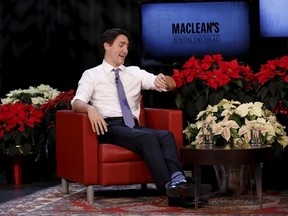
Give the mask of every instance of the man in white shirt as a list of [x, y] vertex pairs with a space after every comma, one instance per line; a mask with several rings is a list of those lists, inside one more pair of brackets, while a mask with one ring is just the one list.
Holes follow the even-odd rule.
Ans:
[[[124, 64], [125, 58], [128, 54], [129, 36], [125, 30], [115, 28], [105, 31], [103, 35], [103, 45], [105, 52], [102, 64], [90, 69], [86, 70], [79, 81], [77, 90], [75, 96], [72, 101], [72, 109], [77, 112], [87, 112], [93, 131], [97, 133], [101, 139], [126, 148], [141, 155], [145, 161], [150, 171], [156, 186], [160, 190], [165, 190], [170, 199], [182, 200], [176, 206], [191, 206], [193, 203], [181, 198], [186, 197], [194, 197], [194, 184], [188, 183], [181, 167], [179, 159], [175, 140], [173, 135], [170, 131], [156, 130], [138, 126], [138, 121], [140, 110], [140, 102], [141, 90], [148, 90], [165, 91], [172, 90], [175, 86], [175, 82], [170, 76], [166, 76], [161, 73], [157, 75], [150, 73], [135, 66], [126, 67]], [[119, 73], [120, 79], [123, 85], [129, 106], [134, 117], [135, 125], [131, 127], [127, 126], [124, 121], [122, 112], [118, 97], [115, 81], [115, 73], [112, 69], [119, 69]]]

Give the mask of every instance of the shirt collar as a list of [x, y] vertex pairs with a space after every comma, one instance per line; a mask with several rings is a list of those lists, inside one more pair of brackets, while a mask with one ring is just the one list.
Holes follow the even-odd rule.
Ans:
[[[103, 60], [102, 64], [105, 72], [107, 73], [111, 72], [114, 68], [113, 66], [109, 64], [104, 60]], [[118, 68], [122, 70], [123, 72], [125, 68], [125, 66], [124, 65], [120, 65]]]

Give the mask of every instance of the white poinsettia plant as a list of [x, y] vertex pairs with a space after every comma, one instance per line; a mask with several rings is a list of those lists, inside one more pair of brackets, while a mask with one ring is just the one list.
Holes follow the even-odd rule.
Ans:
[[229, 143], [231, 142], [236, 143], [242, 146], [249, 145], [251, 138], [251, 130], [255, 130], [260, 131], [262, 144], [265, 145], [271, 145], [277, 142], [284, 148], [288, 143], [288, 138], [285, 131], [285, 127], [278, 122], [274, 113], [264, 107], [263, 103], [259, 102], [241, 103], [238, 101], [231, 101], [224, 99], [214, 106], [208, 105], [206, 110], [200, 111], [197, 116], [196, 123], [188, 123], [188, 125], [183, 132], [188, 140], [193, 145], [201, 144], [203, 140], [202, 129], [205, 124], [211, 126], [215, 144], [216, 143]]
[[48, 85], [40, 84], [39, 86], [35, 87], [30, 86], [28, 89], [21, 89], [13, 90], [6, 94], [6, 98], [1, 99], [2, 104], [6, 104], [10, 103], [12, 104], [19, 101], [23, 101], [24, 103], [33, 105], [34, 107], [38, 108], [43, 104], [47, 103], [50, 100], [52, 100], [56, 98], [60, 93], [58, 90], [53, 88]]

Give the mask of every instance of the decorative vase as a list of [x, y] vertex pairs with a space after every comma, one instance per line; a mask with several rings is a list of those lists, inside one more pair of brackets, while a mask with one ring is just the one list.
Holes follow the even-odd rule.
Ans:
[[3, 155], [4, 157], [3, 161], [4, 163], [4, 171], [6, 179], [7, 184], [19, 185], [27, 183], [34, 182], [37, 177], [35, 158], [35, 154], [30, 154], [25, 156], [21, 154], [18, 154], [12, 157], [8, 155]]
[[5, 155], [4, 158], [4, 170], [6, 178], [7, 184], [19, 185], [22, 184], [23, 163], [23, 159], [22, 155], [17, 155], [13, 157], [11, 157], [7, 155]]

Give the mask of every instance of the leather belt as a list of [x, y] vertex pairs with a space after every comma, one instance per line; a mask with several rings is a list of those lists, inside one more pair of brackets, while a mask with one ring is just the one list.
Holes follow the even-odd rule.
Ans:
[[[108, 117], [103, 119], [106, 121], [115, 122], [117, 122], [124, 123], [124, 121], [123, 117]], [[138, 124], [138, 120], [134, 117], [133, 117], [136, 124]]]
[[124, 121], [123, 117], [110, 117], [103, 119], [106, 121], [122, 122], [124, 122]]

